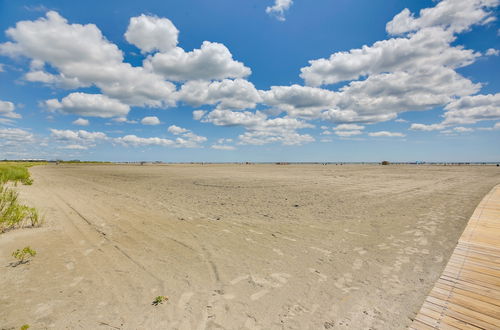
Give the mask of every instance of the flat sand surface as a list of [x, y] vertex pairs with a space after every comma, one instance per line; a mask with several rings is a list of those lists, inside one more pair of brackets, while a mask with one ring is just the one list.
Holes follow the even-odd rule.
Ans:
[[[500, 182], [500, 168], [493, 166], [262, 165], [48, 165], [31, 168], [34, 185], [19, 187], [23, 199], [40, 210], [46, 220], [41, 228], [16, 230], [0, 235], [0, 329], [17, 329], [25, 323], [33, 329], [326, 329], [404, 329], [409, 325], [444, 267], [474, 209], [491, 188]], [[11, 268], [11, 252], [28, 244], [39, 253], [30, 263]], [[153, 299], [161, 294], [170, 299], [159, 306], [152, 306]]]

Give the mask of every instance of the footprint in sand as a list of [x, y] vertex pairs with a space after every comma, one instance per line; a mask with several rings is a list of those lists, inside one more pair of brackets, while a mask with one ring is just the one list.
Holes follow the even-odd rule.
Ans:
[[428, 244], [428, 239], [424, 236], [420, 236], [422, 237], [415, 238], [414, 241], [417, 242], [418, 245], [424, 246]]
[[269, 290], [265, 289], [263, 289], [251, 295], [250, 298], [253, 301], [257, 300], [263, 297], [264, 296], [268, 293], [269, 293]]
[[80, 283], [80, 282], [85, 278], [81, 276], [79, 277], [74, 278], [72, 283], [69, 285], [72, 287], [74, 287]]
[[320, 271], [313, 268], [309, 268], [309, 271], [313, 274], [317, 275], [319, 278], [318, 277], [318, 282], [323, 282], [327, 280], [327, 276], [321, 273]]
[[358, 252], [358, 254], [363, 255], [367, 253], [367, 249], [366, 251], [365, 249], [361, 247], [357, 247], [353, 249], [356, 252]]
[[273, 248], [273, 252], [274, 252], [280, 256], [284, 256], [284, 253], [280, 250], [276, 248]]
[[360, 288], [358, 287], [350, 286], [353, 281], [352, 274], [350, 273], [345, 273], [345, 274], [334, 282], [334, 284], [337, 288], [342, 290], [344, 293], [348, 293], [351, 291], [357, 290]]
[[246, 329], [253, 330], [260, 330], [263, 328], [259, 326], [258, 327], [256, 319], [254, 317], [248, 316], [246, 321], [245, 322], [244, 326]]
[[194, 292], [184, 292], [179, 299], [177, 306], [179, 315], [185, 311], [188, 304], [190, 300], [194, 294]]
[[244, 280], [249, 278], [251, 276], [247, 275], [243, 275], [241, 276], [240, 276], [236, 278], [231, 281], [230, 282], [231, 285], [234, 285]]
[[264, 233], [261, 232], [250, 229], [249, 228], [249, 232], [255, 233], [256, 234], [261, 235]]
[[279, 282], [283, 284], [286, 284], [288, 280], [288, 279], [292, 276], [286, 273], [272, 273], [274, 274], [270, 274], [270, 278], [271, 277]]
[[363, 260], [358, 258], [358, 259], [355, 260], [352, 267], [353, 270], [358, 270], [362, 268], [363, 264]]
[[444, 259], [442, 255], [437, 255], [436, 257], [435, 255], [433, 259], [435, 263], [441, 263], [443, 260]]
[[[236, 278], [229, 282], [231, 285], [235, 285], [243, 281], [246, 281], [246, 283], [255, 286], [262, 288], [260, 290], [250, 295], [250, 300], [255, 301], [261, 298], [273, 290], [281, 287], [288, 282], [288, 280], [292, 275], [285, 273], [272, 273], [266, 278], [254, 274], [250, 275], [243, 275]], [[234, 296], [226, 298], [227, 299], [233, 299]]]
[[320, 252], [328, 256], [329, 255], [331, 254], [331, 251], [324, 249], [312, 246], [311, 245], [310, 249]]

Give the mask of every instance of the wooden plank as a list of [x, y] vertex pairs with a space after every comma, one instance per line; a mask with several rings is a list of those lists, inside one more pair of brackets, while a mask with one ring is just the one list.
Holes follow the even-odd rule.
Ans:
[[479, 273], [486, 275], [492, 276], [498, 278], [500, 278], [500, 271], [490, 267], [483, 267], [479, 265], [469, 262], [465, 261], [461, 262], [457, 262], [454, 260], [450, 259], [448, 265], [453, 267], [456, 268]]
[[418, 320], [414, 320], [412, 324], [409, 329], [416, 330], [434, 330], [437, 328], [433, 327], [432, 327]]
[[438, 305], [425, 301], [422, 308], [430, 309], [443, 315], [447, 315], [471, 324], [488, 329], [496, 328], [500, 328], [500, 321], [496, 319], [480, 313], [475, 312], [465, 308], [455, 305], [450, 305], [445, 307]]
[[465, 279], [463, 278], [457, 279], [456, 277], [448, 276], [447, 275], [443, 273], [441, 277], [442, 278], [446, 280], [455, 281], [461, 281], [465, 283], [471, 283], [471, 284], [483, 287], [485, 287], [492, 290], [498, 290], [498, 286], [497, 286], [487, 283], [477, 280], [473, 278], [469, 278]]
[[455, 252], [450, 258], [450, 262], [458, 263], [463, 262], [470, 264], [488, 268], [498, 270], [500, 270], [500, 264], [493, 262], [475, 257], [470, 255], [466, 256], [459, 255], [459, 254]]
[[444, 270], [425, 300], [410, 328], [419, 329], [500, 329], [500, 184], [487, 195], [483, 199], [474, 212]]
[[456, 280], [452, 281], [441, 277], [437, 283], [442, 283], [448, 285], [453, 286], [459, 289], [468, 290], [472, 291], [491, 298], [498, 300], [500, 300], [500, 290], [497, 290], [481, 286], [468, 282], [464, 282], [460, 280]]
[[460, 306], [482, 314], [484, 314], [494, 318], [500, 319], [500, 309], [496, 306], [480, 300], [470, 297], [461, 295], [454, 291], [450, 292], [434, 287], [429, 294], [429, 296], [445, 301], [448, 305], [452, 304]]
[[500, 310], [500, 300], [481, 294], [481, 292], [470, 290], [465, 290], [460, 288], [456, 286], [452, 286], [437, 282], [435, 286], [435, 287], [439, 288], [448, 292], [455, 292], [463, 296], [471, 297], [472, 298], [491, 304], [499, 307]]

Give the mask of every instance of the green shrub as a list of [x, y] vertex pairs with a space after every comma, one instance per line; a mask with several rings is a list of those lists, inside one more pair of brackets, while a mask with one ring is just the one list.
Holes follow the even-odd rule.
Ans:
[[4, 182], [11, 181], [16, 182], [14, 183], [20, 182], [26, 185], [32, 185], [33, 181], [30, 176], [28, 169], [33, 164], [27, 164], [21, 163], [17, 164], [11, 163], [2, 163], [0, 166], [0, 182]]
[[18, 260], [16, 266], [20, 264], [23, 264], [29, 262], [31, 257], [33, 257], [36, 255], [36, 251], [32, 249], [28, 246], [27, 246], [22, 249], [18, 249], [12, 253], [13, 257]]
[[157, 296], [152, 303], [152, 305], [157, 306], [168, 300], [168, 297], [164, 296]]
[[36, 209], [19, 203], [18, 198], [18, 194], [14, 189], [7, 187], [4, 183], [0, 183], [0, 233], [4, 232], [10, 229], [29, 226], [33, 227], [40, 224], [40, 218]]

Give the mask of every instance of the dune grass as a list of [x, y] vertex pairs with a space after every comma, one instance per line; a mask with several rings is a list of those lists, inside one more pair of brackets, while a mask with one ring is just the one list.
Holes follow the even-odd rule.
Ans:
[[26, 185], [31, 185], [33, 181], [30, 176], [28, 168], [34, 164], [31, 163], [0, 163], [0, 234], [11, 229], [31, 226], [32, 227], [39, 225], [41, 221], [38, 213], [35, 208], [24, 205], [19, 202], [17, 191], [8, 185], [8, 182], [14, 182], [14, 184], [20, 182]]
[[7, 163], [5, 164], [0, 164], [0, 182], [6, 183], [7, 181], [20, 182], [27, 185], [31, 185], [33, 183], [28, 170], [28, 166], [22, 164], [18, 165]]

